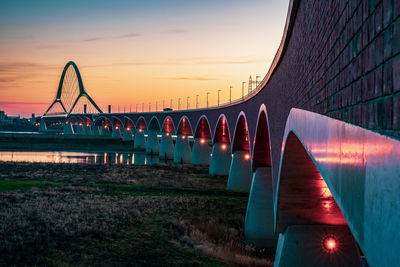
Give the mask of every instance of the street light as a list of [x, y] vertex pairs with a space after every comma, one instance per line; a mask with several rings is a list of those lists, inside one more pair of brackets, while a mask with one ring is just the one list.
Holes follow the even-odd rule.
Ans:
[[144, 103], [142, 103], [142, 112], [144, 112]]
[[156, 110], [155, 110], [157, 113], [158, 109], [158, 101], [156, 101]]
[[247, 82], [242, 82], [242, 99], [244, 99], [244, 87], [246, 83]]
[[256, 76], [256, 89], [258, 85], [258, 78], [260, 78], [260, 76]]
[[218, 89], [218, 106], [219, 106], [220, 99], [219, 101], [220, 98], [219, 95], [220, 95], [220, 91], [222, 90]]
[[165, 100], [163, 100], [163, 111], [165, 108]]
[[170, 107], [172, 110], [173, 104], [173, 99], [170, 99]]
[[149, 101], [149, 113], [151, 110], [151, 103]]
[[138, 111], [138, 104], [136, 104], [136, 114]]
[[190, 97], [188, 95], [187, 97], [187, 110], [189, 110], [189, 101]]
[[231, 94], [231, 93], [233, 86], [230, 86], [230, 95], [229, 100], [230, 104], [232, 102], [231, 99], [232, 101]]
[[196, 109], [198, 109], [198, 99], [199, 95], [196, 95]]
[[178, 110], [181, 110], [181, 98], [178, 98]]
[[211, 93], [207, 92], [206, 95], [207, 95], [207, 99], [206, 104], [207, 102], [207, 109], [209, 105], [208, 100], [208, 95]]

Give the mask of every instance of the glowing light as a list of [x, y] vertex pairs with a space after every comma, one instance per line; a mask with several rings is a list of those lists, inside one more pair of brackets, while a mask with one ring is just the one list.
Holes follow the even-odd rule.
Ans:
[[167, 133], [166, 132], [166, 136], [169, 136], [171, 134]]
[[227, 149], [227, 145], [226, 144], [222, 144], [221, 147], [222, 150], [226, 150]]
[[107, 126], [105, 124], [104, 129], [107, 129]]
[[118, 128], [120, 127], [116, 126], [116, 130], [120, 129]]
[[87, 127], [91, 126], [89, 125], [91, 124], [86, 124]]
[[244, 156], [246, 160], [249, 160], [250, 158], [250, 154], [247, 154]]
[[82, 123], [79, 123], [79, 126], [82, 126]]
[[130, 131], [130, 128], [128, 126], [127, 131]]
[[203, 144], [206, 142], [205, 139], [200, 139], [200, 143]]
[[187, 137], [183, 135], [182, 138], [183, 139], [185, 139]]
[[137, 130], [141, 133], [144, 131], [141, 129]]
[[333, 237], [327, 237], [323, 240], [323, 244], [324, 248], [327, 252], [334, 252], [337, 248], [337, 240]]

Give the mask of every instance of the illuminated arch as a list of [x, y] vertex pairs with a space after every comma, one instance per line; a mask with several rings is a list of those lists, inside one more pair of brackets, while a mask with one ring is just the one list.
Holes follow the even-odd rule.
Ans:
[[175, 132], [175, 128], [173, 119], [169, 116], [168, 116], [164, 119], [162, 127], [162, 131], [168, 133], [173, 133]]
[[[43, 116], [50, 115], [68, 115], [72, 113], [78, 102], [82, 98], [85, 104], [89, 104], [89, 113], [102, 113], [101, 109], [99, 108], [93, 100], [87, 93], [84, 88], [82, 80], [81, 75], [77, 66], [73, 61], [69, 61], [64, 68], [62, 73], [57, 92], [56, 97], [50, 106], [45, 112]], [[56, 109], [58, 105], [59, 110]]]
[[146, 130], [147, 128], [147, 124], [145, 118], [142, 116], [140, 116], [137, 121], [136, 126], [137, 129]]
[[135, 124], [131, 118], [127, 116], [124, 116], [125, 124], [124, 122], [124, 127], [126, 128], [133, 129], [135, 128]]
[[236, 124], [234, 133], [234, 137], [232, 145], [232, 153], [233, 153], [238, 150], [250, 152], [250, 142], [248, 129], [247, 120], [244, 112], [242, 111], [241, 111], [238, 116]]
[[225, 115], [226, 114], [221, 114], [218, 119], [216, 125], [216, 126], [213, 137], [213, 144], [216, 143], [225, 143], [230, 144], [231, 142], [229, 127], [228, 121]]
[[254, 138], [254, 145], [252, 157], [252, 166], [253, 170], [259, 167], [272, 167], [271, 158], [271, 151], [270, 138], [268, 118], [267, 112], [266, 108], [264, 104], [262, 104], [259, 111], [258, 116]]
[[212, 139], [211, 134], [211, 130], [210, 125], [208, 119], [205, 115], [202, 115], [199, 119], [197, 123], [195, 131], [194, 138], [204, 138], [209, 140]]
[[189, 118], [186, 116], [182, 116], [178, 124], [177, 131], [176, 129], [176, 134], [179, 134], [189, 136], [193, 136], [193, 133], [191, 124]]

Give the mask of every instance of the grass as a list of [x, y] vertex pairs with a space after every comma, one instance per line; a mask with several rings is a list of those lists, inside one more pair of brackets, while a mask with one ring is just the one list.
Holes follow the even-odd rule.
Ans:
[[225, 191], [226, 177], [208, 177], [208, 168], [194, 168], [186, 166], [122, 166], [67, 164], [58, 164], [0, 163], [0, 229], [0, 265], [40, 265], [85, 266], [89, 265], [112, 266], [182, 266], [268, 266], [272, 266], [271, 254], [267, 252], [257, 252], [244, 244], [244, 217], [249, 193]]

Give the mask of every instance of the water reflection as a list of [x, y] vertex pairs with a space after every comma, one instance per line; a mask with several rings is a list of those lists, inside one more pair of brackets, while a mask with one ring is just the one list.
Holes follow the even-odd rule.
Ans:
[[158, 155], [147, 155], [146, 153], [134, 152], [136, 153], [128, 152], [59, 152], [51, 151], [53, 152], [33, 151], [0, 151], [0, 161], [6, 162], [20, 162], [43, 163], [74, 163], [97, 164], [111, 164], [116, 165], [120, 164], [125, 165], [150, 165], [162, 163], [172, 163], [172, 161], [160, 161]]

